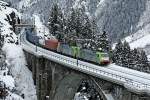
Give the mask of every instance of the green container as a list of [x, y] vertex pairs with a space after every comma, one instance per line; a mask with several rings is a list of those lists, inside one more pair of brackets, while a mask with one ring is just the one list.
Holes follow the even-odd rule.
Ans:
[[72, 50], [70, 46], [66, 44], [62, 43], [61, 42], [58, 48], [58, 51], [63, 53], [67, 55], [72, 55]]

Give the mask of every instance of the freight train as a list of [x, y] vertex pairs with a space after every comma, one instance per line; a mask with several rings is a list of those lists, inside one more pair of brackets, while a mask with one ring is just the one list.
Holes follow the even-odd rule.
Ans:
[[[26, 39], [33, 44], [41, 47], [54, 52], [67, 56], [83, 61], [91, 63], [98, 65], [108, 65], [110, 62], [109, 54], [105, 52], [98, 51], [94, 51], [86, 49], [83, 49], [77, 46], [73, 46], [66, 43], [60, 42], [56, 39], [48, 39], [46, 40], [40, 39], [40, 37], [36, 35], [37, 34], [33, 31], [28, 29], [29, 30], [24, 31], [26, 32]], [[44, 42], [41, 42], [42, 41]]]

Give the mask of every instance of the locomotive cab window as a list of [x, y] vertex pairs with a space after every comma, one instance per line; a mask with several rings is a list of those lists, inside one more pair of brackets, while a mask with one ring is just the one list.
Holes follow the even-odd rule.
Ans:
[[105, 57], [109, 57], [107, 53], [103, 53], [102, 56]]

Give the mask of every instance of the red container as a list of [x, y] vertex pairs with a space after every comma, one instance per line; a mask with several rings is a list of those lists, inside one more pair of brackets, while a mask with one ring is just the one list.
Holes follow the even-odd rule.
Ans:
[[58, 40], [50, 39], [49, 40], [45, 40], [45, 47], [51, 50], [57, 50], [58, 44]]

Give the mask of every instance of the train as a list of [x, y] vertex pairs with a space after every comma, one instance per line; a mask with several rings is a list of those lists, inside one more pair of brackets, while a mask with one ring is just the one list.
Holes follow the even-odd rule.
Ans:
[[43, 48], [60, 54], [74, 58], [78, 60], [84, 61], [90, 63], [92, 63], [98, 65], [106, 65], [110, 64], [110, 58], [108, 53], [106, 52], [98, 51], [100, 50], [95, 51], [81, 48], [78, 46], [71, 45], [66, 43], [60, 42], [56, 39], [49, 39], [43, 40], [41, 37], [37, 36], [35, 32], [29, 29], [25, 31], [26, 33], [25, 32], [26, 36], [26, 39], [33, 44]]

